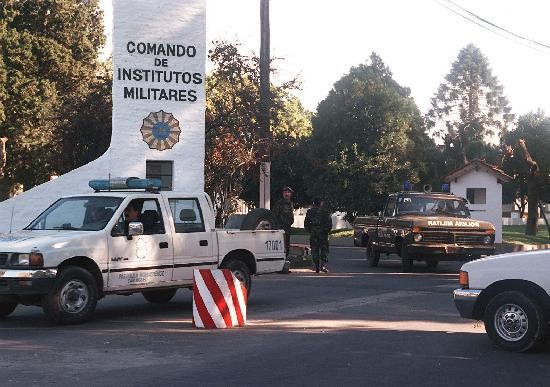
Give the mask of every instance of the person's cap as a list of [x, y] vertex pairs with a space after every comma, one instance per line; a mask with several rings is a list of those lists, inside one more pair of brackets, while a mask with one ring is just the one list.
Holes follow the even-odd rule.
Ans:
[[282, 190], [282, 192], [287, 191], [293, 193], [294, 193], [294, 190], [290, 187], [288, 186], [284, 186]]

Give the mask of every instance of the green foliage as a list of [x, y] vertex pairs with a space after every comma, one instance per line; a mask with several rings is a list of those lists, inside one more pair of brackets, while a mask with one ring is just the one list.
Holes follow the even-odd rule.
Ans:
[[[311, 134], [312, 127], [311, 123], [312, 113], [306, 110], [295, 96], [286, 95], [284, 101], [283, 108], [272, 113], [279, 116], [276, 121], [278, 125], [272, 128], [271, 177], [271, 203], [274, 203], [281, 198], [281, 189], [285, 186], [291, 186], [295, 191], [292, 201], [298, 206], [309, 205], [312, 199], [306, 194], [307, 181], [303, 178], [306, 176], [309, 164], [307, 158], [307, 140]], [[247, 173], [244, 190], [241, 197], [250, 202], [256, 202], [259, 195], [259, 168], [253, 168]]]
[[519, 117], [517, 127], [504, 135], [503, 143], [511, 145], [515, 148], [514, 157], [506, 159], [502, 169], [508, 174], [514, 177], [513, 181], [504, 185], [504, 192], [505, 202], [510, 202], [514, 200], [520, 205], [527, 203], [529, 175], [529, 167], [525, 161], [522, 153], [517, 144], [519, 139], [524, 139], [529, 152], [531, 156], [537, 163], [540, 171], [533, 177], [536, 180], [532, 186], [538, 188], [537, 196], [545, 203], [550, 203], [550, 155], [548, 151], [550, 148], [550, 117], [545, 116], [541, 110], [535, 113], [530, 113]]
[[425, 161], [436, 154], [435, 146], [425, 132], [422, 119], [408, 88], [402, 87], [393, 79], [390, 71], [377, 55], [372, 53], [369, 64], [364, 64], [351, 68], [349, 73], [336, 82], [326, 99], [319, 104], [317, 115], [313, 121], [313, 134], [309, 144], [311, 163], [308, 192], [312, 196], [325, 197], [334, 209], [346, 211], [351, 217], [358, 213], [372, 213], [380, 208], [382, 200], [388, 192], [399, 190], [406, 179], [416, 184], [425, 179], [429, 172]]
[[[0, 6], [0, 136], [8, 137], [6, 175], [2, 182], [3, 197], [13, 185], [20, 183], [27, 189], [48, 180], [49, 175], [72, 169], [77, 165], [66, 158], [58, 156], [69, 148], [64, 144], [66, 128], [76, 129], [75, 122], [82, 121], [82, 109], [97, 91], [101, 81], [97, 79], [99, 68], [98, 53], [104, 42], [102, 15], [97, 0], [7, 0]], [[85, 131], [73, 135], [86, 136]], [[106, 130], [110, 133], [110, 124]], [[95, 141], [88, 137], [89, 142]], [[105, 111], [104, 105], [100, 111]], [[78, 149], [71, 152], [78, 153]]]
[[110, 144], [112, 129], [112, 80], [111, 65], [110, 61], [105, 63], [97, 72], [95, 77], [89, 85], [89, 90], [84, 97], [77, 100], [71, 107], [78, 114], [74, 114], [74, 118], [65, 122], [59, 129], [62, 136], [60, 146], [62, 150], [57, 165], [58, 173], [65, 173], [96, 159], [106, 151]]
[[487, 59], [475, 45], [470, 44], [461, 50], [449, 73], [445, 78], [445, 82], [440, 85], [436, 94], [432, 100], [432, 108], [427, 116], [427, 124], [434, 134], [444, 140], [449, 158], [453, 168], [459, 167], [471, 159], [486, 157], [493, 147], [489, 143], [497, 144], [498, 140], [505, 131], [514, 118], [507, 100], [503, 94], [503, 87], [499, 85], [497, 78], [493, 76]]
[[[263, 144], [269, 139], [261, 138], [259, 127], [259, 61], [257, 57], [251, 57], [240, 54], [238, 45], [225, 42], [215, 42], [214, 48], [209, 52], [209, 58], [215, 66], [213, 71], [207, 76], [206, 89], [207, 96], [206, 109], [206, 153], [205, 176], [206, 189], [213, 199], [217, 212], [217, 224], [221, 224], [232, 211], [232, 203], [238, 196], [251, 203], [257, 201], [259, 180], [259, 163], [262, 157]], [[279, 86], [271, 85], [271, 96], [270, 123], [272, 135], [271, 152], [275, 175], [289, 170], [289, 165], [279, 165], [290, 160], [286, 156], [303, 136], [307, 136], [311, 130], [310, 113], [305, 110], [297, 99], [288, 93], [296, 87], [296, 81], [292, 80]]]

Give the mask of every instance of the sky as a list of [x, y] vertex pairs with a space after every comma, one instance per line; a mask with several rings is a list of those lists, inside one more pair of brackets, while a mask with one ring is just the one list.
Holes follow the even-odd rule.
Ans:
[[[550, 116], [550, 26], [547, 21], [550, 10], [550, 2], [539, 0], [451, 0], [457, 5], [525, 39], [518, 38], [482, 23], [485, 29], [448, 10], [445, 6], [466, 15], [454, 5], [445, 0], [270, 0], [271, 56], [278, 59], [274, 65], [279, 74], [271, 79], [277, 83], [296, 77], [301, 81], [301, 89], [295, 93], [309, 110], [315, 111], [319, 102], [326, 98], [334, 83], [350, 71], [351, 67], [367, 62], [371, 53], [376, 52], [390, 69], [395, 80], [405, 87], [409, 87], [417, 105], [424, 114], [429, 110], [431, 98], [448, 73], [460, 50], [471, 43], [477, 46], [488, 59], [493, 74], [498, 78], [514, 114], [521, 115], [541, 108]], [[241, 44], [243, 54], [259, 54], [260, 40], [260, 0], [206, 0], [207, 43], [218, 39]], [[106, 30], [111, 28], [110, 0], [99, 0], [106, 11]], [[529, 43], [526, 38], [549, 47]], [[486, 29], [496, 30], [498, 34]]]

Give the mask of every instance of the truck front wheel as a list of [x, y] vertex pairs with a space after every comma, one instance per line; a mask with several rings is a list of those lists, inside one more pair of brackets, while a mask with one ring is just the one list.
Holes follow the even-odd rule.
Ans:
[[0, 302], [0, 318], [6, 317], [7, 316], [11, 314], [16, 308], [18, 304], [15, 302]]
[[159, 290], [154, 290], [146, 291], [142, 292], [143, 297], [150, 303], [167, 303], [173, 298], [176, 293], [177, 289], [163, 289]]
[[369, 267], [374, 267], [378, 266], [379, 261], [380, 257], [380, 252], [376, 250], [374, 246], [373, 245], [369, 243], [366, 248], [366, 256], [368, 263]]
[[251, 277], [250, 272], [248, 268], [244, 262], [235, 259], [231, 259], [231, 260], [224, 264], [222, 268], [231, 270], [232, 272], [239, 281], [243, 283], [247, 291], [247, 297], [250, 297], [251, 289]]
[[75, 266], [70, 266], [63, 269], [59, 272], [53, 288], [49, 293], [43, 297], [42, 305], [44, 313], [50, 322], [57, 324], [77, 324], [89, 320], [94, 313], [98, 298], [98, 290], [96, 281], [92, 274], [83, 268]]
[[536, 343], [542, 340], [545, 334], [545, 325], [541, 309], [537, 303], [531, 298], [523, 293], [516, 291], [506, 291], [496, 295], [489, 303], [485, 311], [483, 319], [486, 331], [491, 340], [500, 347], [509, 351], [520, 352], [526, 351], [533, 347]]

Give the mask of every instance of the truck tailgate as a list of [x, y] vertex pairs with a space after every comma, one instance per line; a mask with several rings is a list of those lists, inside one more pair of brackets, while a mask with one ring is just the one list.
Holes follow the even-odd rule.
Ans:
[[220, 230], [216, 230], [218, 241], [220, 263], [228, 253], [235, 250], [246, 250], [252, 253], [256, 260], [257, 269], [255, 274], [262, 274], [282, 271], [285, 262], [284, 235], [284, 231], [280, 230]]

